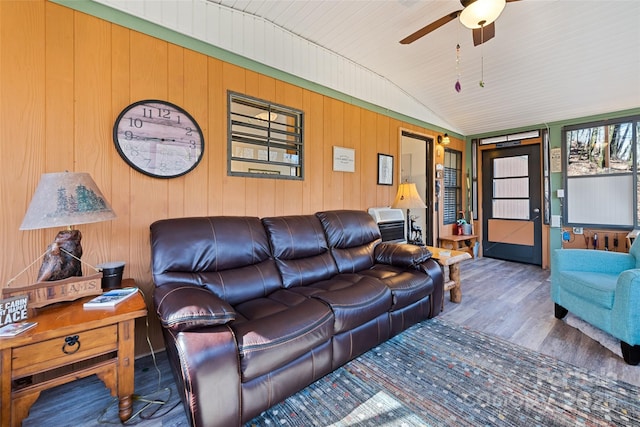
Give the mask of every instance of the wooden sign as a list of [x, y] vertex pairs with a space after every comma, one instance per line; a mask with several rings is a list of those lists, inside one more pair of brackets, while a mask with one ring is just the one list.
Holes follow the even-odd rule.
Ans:
[[0, 300], [0, 327], [8, 324], [22, 321], [27, 319], [27, 305], [28, 297], [26, 296], [17, 296]]
[[102, 293], [101, 283], [102, 273], [98, 273], [93, 275], [84, 277], [72, 277], [57, 281], [46, 281], [23, 287], [17, 288], [3, 288], [2, 293], [3, 297], [28, 296], [28, 309], [33, 309], [43, 307], [50, 304], [66, 301], [72, 301], [82, 297], [88, 296], [97, 295]]

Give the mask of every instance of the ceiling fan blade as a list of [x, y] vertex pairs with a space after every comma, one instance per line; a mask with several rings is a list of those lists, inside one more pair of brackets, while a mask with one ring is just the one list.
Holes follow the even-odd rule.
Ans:
[[417, 31], [408, 36], [400, 41], [401, 44], [409, 44], [417, 40], [433, 31], [458, 17], [461, 10], [458, 10], [447, 15], [437, 20]]
[[495, 36], [495, 22], [492, 23], [482, 28], [473, 29], [473, 41], [475, 47], [491, 39]]

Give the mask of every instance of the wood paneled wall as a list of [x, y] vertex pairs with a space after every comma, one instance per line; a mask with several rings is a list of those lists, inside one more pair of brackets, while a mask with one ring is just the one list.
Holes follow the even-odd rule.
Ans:
[[[17, 277], [12, 287], [32, 283], [40, 264], [39, 258], [58, 230], [19, 231], [19, 226], [42, 173], [65, 171], [89, 172], [117, 212], [117, 220], [78, 226], [83, 234], [84, 261], [91, 265], [117, 260], [126, 260], [125, 276], [135, 278], [150, 305], [152, 286], [150, 267], [149, 226], [155, 220], [171, 217], [210, 215], [245, 215], [262, 216], [311, 213], [328, 209], [363, 209], [392, 203], [397, 186], [377, 186], [377, 153], [393, 154], [398, 166], [399, 128], [436, 135], [431, 131], [248, 70], [43, 0], [0, 1], [0, 162], [2, 178], [0, 189], [0, 240], [3, 246], [0, 261], [0, 283], [1, 287], [31, 264], [35, 264]], [[233, 177], [227, 176], [227, 89], [304, 110], [305, 177], [303, 181]], [[147, 177], [130, 168], [119, 156], [112, 141], [112, 126], [121, 109], [140, 99], [162, 99], [181, 105], [199, 122], [205, 137], [204, 158], [197, 168], [183, 177], [167, 180]], [[332, 172], [332, 146], [354, 147], [356, 154], [356, 173]], [[156, 345], [160, 345], [157, 323], [151, 322], [151, 335]], [[139, 352], [145, 352], [146, 345], [137, 344]]]

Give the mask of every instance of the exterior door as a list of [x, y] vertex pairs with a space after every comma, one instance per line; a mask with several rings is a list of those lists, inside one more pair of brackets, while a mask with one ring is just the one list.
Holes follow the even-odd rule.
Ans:
[[483, 151], [482, 160], [483, 199], [482, 203], [483, 213], [483, 256], [538, 265], [542, 265], [542, 218], [540, 145], [536, 144]]

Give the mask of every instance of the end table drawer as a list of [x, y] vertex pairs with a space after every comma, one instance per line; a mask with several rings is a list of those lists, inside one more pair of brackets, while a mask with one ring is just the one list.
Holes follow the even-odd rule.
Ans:
[[117, 325], [110, 325], [105, 327], [73, 333], [37, 343], [14, 348], [12, 354], [12, 363], [13, 379], [55, 368], [117, 350], [118, 337], [117, 332]]

